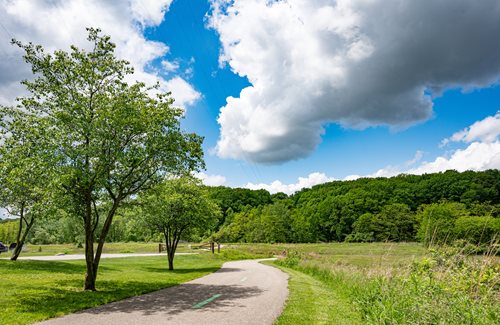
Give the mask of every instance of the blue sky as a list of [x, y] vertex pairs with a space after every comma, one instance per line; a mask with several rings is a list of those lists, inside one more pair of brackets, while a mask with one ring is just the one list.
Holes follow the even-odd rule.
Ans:
[[[334, 179], [350, 179], [362, 176], [390, 176], [403, 172], [418, 174], [445, 170], [449, 168], [478, 170], [500, 167], [500, 114], [500, 45], [495, 41], [500, 33], [500, 1], [489, 0], [475, 6], [468, 1], [445, 1], [447, 6], [430, 1], [292, 1], [230, 1], [214, 0], [110, 1], [104, 5], [98, 1], [49, 1], [36, 3], [0, 0], [0, 46], [3, 68], [19, 65], [15, 73], [0, 78], [0, 102], [7, 102], [22, 91], [14, 85], [24, 69], [6, 43], [11, 36], [41, 43], [57, 49], [82, 40], [75, 34], [83, 25], [97, 24], [118, 43], [118, 54], [128, 58], [138, 69], [138, 77], [150, 82], [159, 77], [165, 90], [171, 90], [178, 104], [186, 108], [185, 129], [203, 135], [207, 169], [200, 175], [208, 184], [260, 188], [291, 193], [303, 187]], [[36, 12], [41, 16], [40, 27], [29, 24]]]
[[388, 165], [403, 165], [407, 161], [413, 159], [417, 151], [423, 151], [422, 159], [433, 160], [444, 153], [439, 146], [441, 140], [485, 117], [493, 115], [500, 109], [500, 87], [496, 86], [465, 92], [459, 89], [448, 90], [441, 96], [434, 100], [434, 110], [432, 116], [427, 120], [400, 130], [396, 130], [386, 126], [370, 127], [364, 130], [346, 129], [334, 123], [329, 124], [319, 146], [309, 157], [276, 165], [261, 164], [230, 159], [222, 159], [208, 152], [216, 145], [219, 135], [219, 126], [216, 121], [220, 107], [224, 106], [227, 96], [238, 96], [241, 89], [249, 85], [248, 80], [232, 73], [229, 66], [219, 67], [218, 59], [221, 49], [219, 38], [215, 30], [206, 27], [206, 14], [210, 9], [209, 4], [203, 1], [173, 1], [165, 20], [160, 26], [148, 29], [146, 33], [148, 38], [164, 42], [170, 45], [169, 56], [173, 59], [180, 59], [184, 62], [196, 59], [192, 65], [194, 72], [190, 80], [196, 89], [203, 94], [203, 98], [193, 107], [188, 110], [184, 126], [188, 129], [205, 136], [205, 147], [207, 167], [207, 174], [225, 175], [228, 185], [239, 186], [249, 183], [269, 183], [275, 180], [279, 180], [285, 183], [295, 183], [298, 177], [318, 172], [340, 179], [352, 174], [367, 175]]

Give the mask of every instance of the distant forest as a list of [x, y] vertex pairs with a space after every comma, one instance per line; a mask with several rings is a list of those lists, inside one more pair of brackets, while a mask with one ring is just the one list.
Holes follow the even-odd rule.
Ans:
[[[339, 241], [360, 242], [383, 241], [417, 241], [438, 243], [462, 240], [474, 243], [486, 243], [498, 238], [500, 231], [500, 170], [489, 170], [481, 172], [465, 172], [447, 171], [442, 173], [419, 175], [401, 175], [390, 178], [366, 178], [350, 181], [335, 181], [304, 189], [290, 196], [283, 193], [270, 194], [267, 190], [252, 190], [239, 188], [209, 187], [211, 198], [219, 205], [222, 215], [214, 229], [204, 230], [190, 240], [203, 240], [212, 239], [223, 242], [266, 242], [270, 243], [297, 242], [324, 242]], [[31, 244], [83, 242], [82, 231], [78, 229], [80, 223], [74, 222], [73, 217], [62, 214], [57, 216], [49, 216], [34, 227], [30, 240]], [[143, 223], [140, 208], [131, 204], [116, 217], [109, 235], [109, 241], [157, 241], [161, 238]], [[0, 241], [9, 242], [14, 240], [17, 224], [5, 221], [0, 224]]]

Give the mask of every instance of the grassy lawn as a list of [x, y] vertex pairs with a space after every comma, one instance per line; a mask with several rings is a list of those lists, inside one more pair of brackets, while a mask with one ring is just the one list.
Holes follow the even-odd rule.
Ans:
[[175, 263], [176, 271], [168, 272], [166, 258], [160, 257], [142, 257], [121, 259], [102, 259], [97, 282], [98, 292], [86, 292], [82, 291], [85, 270], [84, 261], [69, 261], [65, 262], [45, 261], [21, 261], [13, 262], [6, 260], [0, 260], [0, 324], [4, 325], [13, 324], [26, 324], [88, 308], [182, 283], [215, 271], [222, 265], [224, 259], [210, 254], [176, 256]]

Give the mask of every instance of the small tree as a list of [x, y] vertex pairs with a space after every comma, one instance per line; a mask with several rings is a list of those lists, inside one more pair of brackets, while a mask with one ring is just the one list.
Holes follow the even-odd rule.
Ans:
[[47, 147], [44, 141], [46, 126], [38, 116], [26, 112], [19, 108], [5, 107], [0, 107], [0, 137], [2, 144], [0, 148], [0, 205], [6, 209], [8, 213], [19, 218], [16, 239], [16, 246], [10, 259], [14, 261], [19, 257], [27, 237], [37, 218], [46, 213], [50, 205], [48, 204], [50, 193], [49, 189], [53, 174], [54, 165], [46, 151]]
[[44, 138], [48, 144], [47, 152], [57, 161], [57, 179], [68, 201], [64, 206], [69, 215], [77, 215], [83, 224], [85, 239], [85, 253], [86, 263], [85, 290], [94, 290], [101, 254], [115, 214], [125, 200], [152, 186], [169, 174], [179, 175], [200, 169], [203, 165], [202, 138], [194, 134], [186, 134], [180, 130], [180, 119], [183, 115], [182, 109], [172, 107], [173, 101], [169, 94], [150, 95], [158, 87], [146, 87], [143, 83], [127, 84], [125, 76], [134, 72], [127, 61], [117, 59], [114, 54], [115, 46], [108, 36], [100, 36], [100, 30], [90, 28], [87, 40], [91, 43], [90, 52], [71, 46], [71, 52], [57, 51], [48, 55], [41, 46], [13, 41], [25, 51], [24, 60], [31, 65], [36, 79], [22, 82], [32, 95], [20, 99], [21, 106], [17, 109], [39, 117], [47, 127]]
[[180, 178], [167, 180], [156, 186], [144, 194], [140, 199], [140, 203], [143, 209], [145, 220], [149, 225], [153, 227], [164, 235], [167, 250], [169, 270], [173, 270], [174, 266], [173, 262], [177, 246], [181, 238], [187, 238], [196, 233], [203, 233], [210, 229], [217, 223], [220, 213], [220, 209], [209, 197], [206, 188], [202, 187], [199, 180], [190, 176]]

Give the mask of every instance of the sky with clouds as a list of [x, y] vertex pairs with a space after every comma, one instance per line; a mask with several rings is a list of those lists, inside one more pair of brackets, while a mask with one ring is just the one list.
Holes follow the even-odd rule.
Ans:
[[0, 104], [9, 105], [24, 92], [18, 81], [30, 77], [30, 69], [22, 61], [20, 51], [9, 43], [11, 38], [42, 44], [49, 50], [66, 49], [72, 44], [86, 48], [85, 27], [100, 27], [117, 45], [117, 55], [130, 61], [136, 72], [129, 78], [152, 84], [158, 81], [162, 91], [171, 91], [178, 106], [185, 108], [184, 128], [204, 136], [207, 170], [197, 174], [206, 184], [261, 188], [290, 194], [302, 188], [337, 179], [354, 179], [360, 177], [394, 176], [400, 173], [420, 174], [455, 169], [460, 171], [500, 168], [500, 72], [500, 0], [469, 1], [465, 0], [209, 0], [106, 0], [0, 0]]

